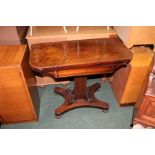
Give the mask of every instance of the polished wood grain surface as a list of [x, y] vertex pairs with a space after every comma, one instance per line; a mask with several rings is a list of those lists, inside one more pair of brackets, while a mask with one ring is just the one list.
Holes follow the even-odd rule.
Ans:
[[55, 114], [58, 119], [63, 113], [76, 108], [85, 107], [93, 107], [101, 109], [104, 111], [109, 109], [108, 103], [99, 100], [95, 97], [95, 93], [100, 87], [99, 83], [94, 84], [88, 87], [86, 85], [87, 79], [87, 75], [111, 73], [115, 72], [118, 69], [126, 66], [131, 59], [132, 55], [129, 49], [125, 47], [121, 40], [117, 37], [111, 37], [111, 38], [83, 40], [53, 43], [40, 44], [32, 45], [30, 56], [30, 60], [29, 62], [33, 70], [42, 74], [45, 74], [51, 77], [59, 78], [64, 77], [70, 77], [70, 76], [74, 77], [74, 86], [73, 90], [61, 88], [62, 87], [55, 87], [54, 91], [64, 97], [65, 100], [63, 104], [55, 110]]
[[24, 54], [23, 49], [22, 51], [22, 46], [16, 45], [9, 46], [7, 45], [1, 45], [0, 48], [0, 67], [4, 67], [12, 65], [16, 65], [16, 66], [20, 64], [22, 60], [22, 58]]
[[39, 71], [46, 70], [50, 69], [50, 71], [63, 70], [68, 68], [69, 67], [76, 67], [98, 65], [107, 65], [113, 63], [128, 62], [131, 58], [132, 56], [130, 50], [125, 47], [120, 39], [116, 37], [111, 38], [99, 39], [98, 39], [74, 41], [65, 42], [53, 43], [40, 44], [32, 45], [32, 47], [30, 55], [30, 64], [32, 68]]
[[[117, 35], [111, 26], [109, 30], [108, 31], [106, 26], [81, 26], [80, 25], [78, 33], [76, 30], [77, 26], [66, 26], [67, 32], [66, 34], [64, 31], [63, 26], [33, 26], [32, 29], [32, 35], [29, 34], [31, 34], [30, 31], [31, 28], [30, 27], [26, 37], [28, 42], [29, 48], [30, 50], [32, 44], [46, 43], [49, 42], [58, 42], [63, 41], [78, 40], [90, 39], [101, 38], [108, 38], [113, 35]], [[47, 77], [40, 77], [36, 76], [37, 81], [37, 85], [40, 86], [52, 84], [65, 84], [69, 82], [67, 81], [55, 81], [55, 79]], [[30, 51], [31, 53], [31, 50]]]
[[0, 46], [0, 118], [2, 121], [2, 123], [12, 123], [30, 121], [34, 121], [38, 119], [39, 109], [39, 97], [36, 88], [35, 83], [35, 79], [33, 74], [28, 63], [29, 54], [28, 53], [28, 48], [24, 45], [10, 45], [6, 46]]
[[[145, 82], [148, 84], [143, 86], [142, 91], [136, 104], [134, 108], [135, 116], [133, 119], [133, 124], [142, 124], [142, 125], [147, 127], [148, 126], [155, 128], [155, 79], [153, 78], [153, 74], [150, 74], [150, 78], [148, 79], [146, 76]], [[150, 70], [149, 74], [151, 72]], [[146, 87], [147, 86], [149, 87]]]
[[29, 99], [29, 108], [31, 108], [33, 112], [35, 117], [33, 117], [37, 119], [36, 120], [39, 118], [40, 104], [40, 100], [36, 85], [36, 79], [29, 65], [29, 52], [28, 47], [24, 46], [22, 46], [22, 47], [25, 52], [22, 60], [20, 70], [21, 68], [22, 78], [24, 83], [23, 83], [26, 90], [27, 95]]

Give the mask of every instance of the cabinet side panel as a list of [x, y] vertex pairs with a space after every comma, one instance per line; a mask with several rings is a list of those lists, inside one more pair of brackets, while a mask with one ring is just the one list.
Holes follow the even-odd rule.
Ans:
[[29, 105], [29, 100], [27, 96], [25, 88], [23, 84], [22, 75], [20, 71], [19, 67], [13, 67], [7, 68], [9, 67], [2, 67], [4, 68], [0, 68], [0, 115], [4, 121], [4, 123], [13, 122], [17, 122], [30, 121], [35, 119], [32, 110]]
[[121, 105], [122, 103], [122, 97], [123, 97], [127, 82], [128, 81], [128, 77], [131, 71], [131, 65], [129, 64], [126, 68], [122, 68], [120, 69], [114, 74], [113, 79], [111, 86], [114, 94], [116, 98], [118, 103]]

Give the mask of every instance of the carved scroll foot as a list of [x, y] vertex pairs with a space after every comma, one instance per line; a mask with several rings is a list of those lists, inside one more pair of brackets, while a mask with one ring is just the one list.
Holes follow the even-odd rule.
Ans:
[[54, 92], [59, 94], [64, 97], [65, 101], [67, 104], [71, 104], [72, 103], [74, 99], [74, 95], [71, 94], [71, 90], [70, 89], [66, 89], [59, 87], [55, 87], [54, 90]]

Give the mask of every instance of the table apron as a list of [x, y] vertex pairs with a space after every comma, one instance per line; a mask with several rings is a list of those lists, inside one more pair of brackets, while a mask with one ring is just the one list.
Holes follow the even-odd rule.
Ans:
[[57, 71], [49, 72], [47, 73], [49, 77], [50, 76], [56, 78], [72, 77], [79, 76], [84, 76], [98, 74], [112, 73], [116, 71], [118, 69], [122, 67], [124, 67], [127, 65], [123, 63], [120, 64], [118, 64], [103, 66], [94, 66], [90, 67], [74, 68], [66, 69]]

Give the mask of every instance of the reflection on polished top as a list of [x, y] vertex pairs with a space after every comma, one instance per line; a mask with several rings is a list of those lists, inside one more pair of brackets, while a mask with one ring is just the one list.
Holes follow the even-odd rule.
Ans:
[[72, 67], [77, 66], [90, 65], [99, 64], [106, 65], [114, 63], [127, 62], [127, 63], [131, 60], [132, 56], [132, 54], [130, 50], [126, 47], [118, 37], [110, 37], [112, 38], [96, 39], [84, 40], [74, 41], [58, 42], [54, 43], [34, 44], [31, 49], [30, 56], [30, 64], [32, 68], [39, 70], [47, 69], [49, 68], [55, 70], [59, 70], [69, 66]]

